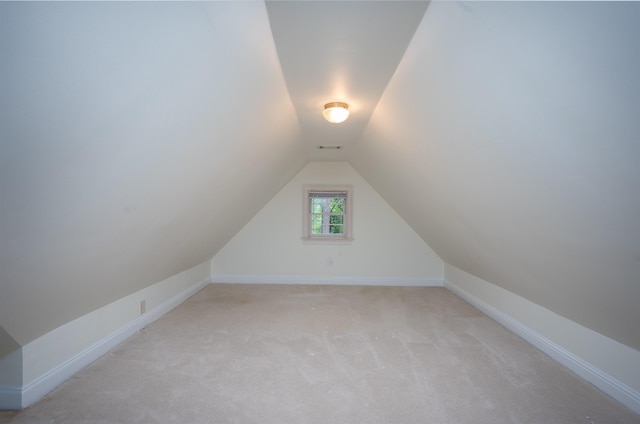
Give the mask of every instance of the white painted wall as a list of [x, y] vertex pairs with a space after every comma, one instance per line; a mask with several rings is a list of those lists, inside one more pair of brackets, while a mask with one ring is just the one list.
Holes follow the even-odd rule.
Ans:
[[593, 331], [528, 300], [491, 283], [467, 273], [451, 265], [445, 264], [445, 286], [459, 295], [578, 374], [640, 414], [640, 351], [634, 349]]
[[17, 409], [21, 404], [22, 370], [23, 370], [22, 361], [22, 349], [18, 348], [10, 353], [4, 355], [0, 357], [0, 410], [5, 409]]
[[[11, 366], [22, 363], [20, 378], [12, 383], [0, 388], [0, 408], [17, 409], [28, 406], [36, 401], [77, 372], [180, 303], [210, 282], [210, 262], [207, 261], [188, 270], [122, 298], [53, 330], [29, 343], [16, 352], [22, 352], [21, 358], [10, 355], [0, 360], [0, 372], [4, 365]], [[145, 301], [145, 312], [141, 313], [141, 301]]]
[[[5, 388], [19, 387], [22, 383], [22, 355], [20, 346], [0, 325], [0, 389]], [[0, 409], [2, 408], [2, 404], [0, 404]]]
[[[422, 240], [347, 162], [310, 162], [212, 259], [213, 281], [234, 282], [343, 282], [390, 284], [435, 284], [441, 282], [443, 277], [443, 263], [428, 245]], [[303, 188], [305, 184], [353, 185], [353, 242], [346, 244], [307, 243], [302, 241], [302, 204]], [[327, 265], [327, 258], [332, 258], [333, 264]]]
[[275, 50], [264, 2], [0, 2], [0, 75], [0, 234], [0, 324], [21, 347], [69, 322], [203, 262], [211, 258], [306, 162], [298, 138], [299, 128]]
[[637, 115], [640, 108], [640, 2], [448, 2], [432, 2], [403, 59], [386, 90], [349, 162], [446, 262], [523, 297], [581, 325], [640, 350], [640, 165], [640, 120]]

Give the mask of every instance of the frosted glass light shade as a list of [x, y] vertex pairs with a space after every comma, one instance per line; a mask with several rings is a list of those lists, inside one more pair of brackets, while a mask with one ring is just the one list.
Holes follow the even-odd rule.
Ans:
[[324, 105], [323, 116], [328, 122], [333, 123], [340, 123], [345, 121], [349, 116], [348, 104], [341, 102], [332, 102]]

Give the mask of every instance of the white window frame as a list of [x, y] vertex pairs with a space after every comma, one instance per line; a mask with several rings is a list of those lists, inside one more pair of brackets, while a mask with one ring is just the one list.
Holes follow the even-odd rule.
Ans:
[[[353, 207], [353, 187], [349, 185], [303, 185], [303, 234], [302, 238], [304, 241], [323, 242], [349, 242], [353, 240], [353, 227], [352, 223]], [[332, 192], [341, 193], [346, 192], [343, 234], [329, 234], [317, 235], [311, 234], [311, 212], [310, 208], [311, 198], [311, 194], [318, 192]]]

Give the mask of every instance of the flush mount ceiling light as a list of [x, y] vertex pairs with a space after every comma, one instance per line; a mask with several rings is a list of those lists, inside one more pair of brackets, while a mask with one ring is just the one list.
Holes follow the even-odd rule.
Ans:
[[349, 116], [348, 104], [341, 102], [331, 102], [324, 105], [323, 116], [328, 122], [333, 123], [340, 123], [345, 121]]

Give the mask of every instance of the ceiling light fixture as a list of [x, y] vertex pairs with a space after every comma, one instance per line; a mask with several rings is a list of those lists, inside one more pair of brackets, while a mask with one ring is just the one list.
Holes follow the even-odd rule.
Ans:
[[324, 105], [323, 116], [328, 122], [333, 123], [340, 123], [345, 121], [349, 116], [348, 104], [341, 102], [331, 102]]

